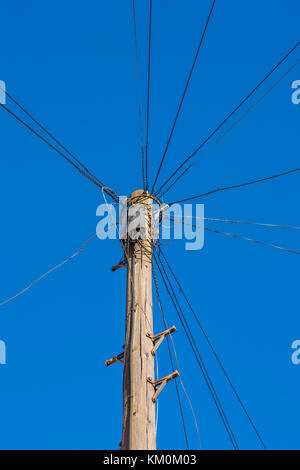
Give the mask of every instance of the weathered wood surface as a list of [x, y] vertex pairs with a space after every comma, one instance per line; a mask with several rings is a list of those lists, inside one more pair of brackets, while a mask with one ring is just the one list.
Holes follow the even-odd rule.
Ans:
[[145, 205], [146, 211], [146, 223], [149, 240], [141, 240], [141, 244], [132, 242], [127, 245], [128, 270], [127, 275], [126, 337], [125, 344], [123, 390], [123, 418], [122, 449], [145, 450], [156, 450], [155, 404], [152, 400], [155, 391], [153, 385], [149, 383], [148, 378], [154, 379], [154, 358], [152, 354], [153, 342], [146, 334], [153, 335], [152, 285], [152, 265], [151, 220], [152, 198], [139, 198], [144, 193], [141, 189], [131, 194], [131, 202]]

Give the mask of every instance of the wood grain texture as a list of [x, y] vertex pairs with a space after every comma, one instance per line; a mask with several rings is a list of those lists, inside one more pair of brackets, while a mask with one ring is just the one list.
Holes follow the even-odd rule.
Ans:
[[[145, 207], [145, 214], [148, 240], [142, 240], [140, 244], [133, 241], [127, 244], [128, 269], [127, 276], [126, 336], [125, 341], [124, 373], [123, 384], [123, 417], [122, 450], [156, 450], [155, 404], [152, 400], [154, 393], [153, 385], [146, 380], [154, 377], [154, 358], [151, 352], [153, 345], [151, 338], [147, 337], [147, 333], [153, 334], [152, 287], [152, 262], [151, 225], [152, 199], [146, 197], [142, 189], [132, 193], [130, 202], [141, 204]], [[143, 193], [143, 197], [139, 198]]]

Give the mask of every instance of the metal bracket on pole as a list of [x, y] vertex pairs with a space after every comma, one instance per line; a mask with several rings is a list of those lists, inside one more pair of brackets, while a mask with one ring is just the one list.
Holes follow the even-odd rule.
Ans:
[[153, 385], [155, 392], [155, 393], [152, 398], [152, 401], [155, 403], [159, 394], [168, 382], [173, 379], [179, 376], [180, 375], [178, 371], [177, 370], [170, 374], [169, 375], [157, 380], [154, 380], [150, 378], [147, 379], [149, 383], [150, 383]]
[[150, 333], [146, 333], [146, 336], [151, 339], [154, 345], [154, 346], [151, 352], [153, 356], [154, 356], [157, 349], [165, 338], [167, 336], [172, 333], [176, 331], [176, 327], [174, 326], [172, 326], [172, 327], [156, 335], [152, 336], [151, 337]]
[[105, 366], [108, 366], [116, 362], [120, 362], [120, 363], [124, 364], [124, 360], [123, 362], [124, 356], [124, 352], [121, 353], [117, 355], [112, 358], [105, 361]]

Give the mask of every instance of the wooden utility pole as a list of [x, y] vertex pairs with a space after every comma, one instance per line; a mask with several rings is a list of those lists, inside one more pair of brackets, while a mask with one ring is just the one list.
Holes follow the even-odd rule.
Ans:
[[140, 240], [127, 239], [126, 254], [128, 262], [127, 283], [126, 328], [124, 359], [123, 394], [123, 417], [122, 450], [156, 450], [156, 435], [154, 390], [152, 382], [154, 378], [154, 359], [152, 338], [153, 334], [152, 281], [152, 240], [151, 233], [152, 199], [142, 189], [133, 192], [129, 201], [129, 207], [134, 204], [139, 204], [143, 211], [145, 220], [145, 232]]
[[[128, 202], [128, 213], [126, 217], [127, 223], [125, 240], [122, 235], [123, 250], [128, 263], [127, 270], [127, 291], [125, 341], [124, 351], [113, 357], [105, 362], [106, 367], [119, 361], [124, 364], [123, 387], [123, 424], [121, 450], [156, 450], [156, 437], [155, 404], [159, 394], [169, 381], [179, 376], [178, 371], [172, 371], [169, 375], [155, 379], [154, 366], [154, 357], [158, 348], [164, 339], [176, 330], [175, 325], [160, 333], [153, 334], [152, 279], [152, 257], [155, 240], [152, 235], [152, 216], [153, 196], [143, 190], [135, 190]], [[135, 228], [132, 228], [132, 220], [135, 224]], [[118, 269], [121, 264], [114, 268]]]

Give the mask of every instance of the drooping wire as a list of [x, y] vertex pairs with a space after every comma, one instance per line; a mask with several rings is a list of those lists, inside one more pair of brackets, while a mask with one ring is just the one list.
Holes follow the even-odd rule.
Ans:
[[[80, 167], [102, 186], [105, 187], [104, 183], [95, 176], [77, 157], [59, 140], [49, 131], [30, 113], [10, 94], [5, 90], [5, 94], [12, 102], [16, 104], [21, 111], [25, 114], [44, 132], [62, 149], [70, 156], [72, 160], [73, 160], [80, 165]], [[0, 85], [0, 90], [4, 91], [2, 87]], [[5, 110], [9, 111], [6, 107]], [[16, 117], [12, 112], [11, 114]], [[112, 194], [114, 192], [111, 190]], [[20, 120], [20, 122], [24, 122]]]
[[198, 349], [193, 336], [183, 312], [181, 308], [169, 278], [161, 260], [154, 254], [154, 259], [157, 266], [166, 289], [181, 323], [200, 369], [215, 404], [218, 412], [223, 423], [227, 434], [235, 450], [239, 450], [239, 447], [229, 422], [213, 384]]
[[96, 238], [98, 234], [102, 233], [108, 230], [113, 226], [111, 225], [106, 228], [108, 229], [101, 231], [103, 232], [98, 232], [92, 236], [74, 253], [62, 262], [57, 265], [49, 270], [34, 281], [30, 283], [27, 287], [23, 289], [13, 296], [4, 301], [0, 303], [0, 307], [1, 307], [15, 299], [26, 292], [30, 289], [36, 284], [44, 278], [56, 270], [61, 267], [81, 253], [86, 246], [94, 239]]
[[134, 34], [135, 49], [136, 63], [137, 84], [138, 92], [138, 111], [140, 131], [141, 149], [142, 169], [143, 183], [143, 187], [146, 191], [146, 187], [145, 164], [145, 158], [143, 142], [143, 134], [142, 115], [141, 94], [140, 77], [139, 64], [138, 45], [137, 34], [136, 17], [135, 0], [133, 0], [133, 12]]
[[273, 175], [248, 182], [229, 186], [225, 187], [217, 188], [201, 194], [194, 196], [189, 197], [168, 203], [170, 205], [174, 204], [188, 201], [192, 200], [213, 194], [219, 192], [243, 187], [266, 181], [283, 176], [298, 172], [300, 171], [300, 167], [294, 169], [283, 172]]
[[71, 153], [58, 139], [54, 137], [52, 133], [51, 133], [38, 121], [19, 103], [6, 91], [6, 96], [20, 108], [33, 122], [39, 126], [41, 130], [42, 130], [55, 142], [73, 158], [76, 162], [80, 164], [85, 171], [89, 172], [89, 171], [84, 164]]
[[[205, 380], [223, 423], [226, 431], [231, 441], [234, 448], [238, 450], [238, 446], [236, 440], [229, 423], [213, 385], [197, 347], [194, 339], [187, 322], [179, 303], [169, 278], [161, 260], [154, 255], [154, 258], [162, 278], [163, 282], [175, 308], [177, 314], [183, 327], [198, 364]], [[162, 268], [163, 274], [160, 268]], [[170, 288], [172, 292], [171, 296]]]
[[294, 254], [300, 254], [300, 251], [289, 249], [272, 244], [271, 244], [253, 239], [239, 235], [229, 233], [214, 229], [208, 228], [209, 227], [204, 227], [205, 230], [219, 234], [225, 235], [230, 237], [237, 238], [248, 241], [258, 244], [278, 249], [284, 251]]
[[255, 92], [280, 66], [296, 49], [299, 46], [300, 42], [298, 42], [289, 51], [272, 69], [248, 94], [230, 113], [209, 135], [189, 156], [184, 159], [184, 160], [171, 175], [160, 187], [156, 194], [160, 194], [162, 189], [180, 170], [184, 165], [198, 153], [201, 149], [217, 132], [241, 107]]
[[213, 10], [215, 4], [215, 0], [213, 0], [211, 8], [203, 31], [200, 40], [194, 59], [192, 66], [190, 70], [186, 84], [178, 107], [168, 140], [158, 169], [151, 191], [152, 195], [154, 192], [155, 186], [158, 178], [168, 150], [178, 118], [185, 98], [186, 94], [197, 60], [206, 32]]
[[210, 221], [223, 222], [227, 223], [240, 224], [253, 225], [270, 228], [283, 228], [295, 230], [300, 230], [300, 226], [283, 225], [267, 223], [254, 222], [248, 221], [235, 220], [225, 219], [206, 217], [188, 216], [183, 216], [183, 219], [189, 218]]
[[[258, 240], [243, 236], [225, 232], [218, 230], [206, 227], [204, 225], [200, 226], [195, 224], [191, 224], [184, 222], [183, 222], [185, 225], [189, 225], [195, 228], [199, 228], [212, 232], [244, 240], [254, 243], [274, 248], [294, 254], [300, 254], [300, 251], [298, 251], [279, 246], [265, 242], [259, 241]], [[182, 223], [182, 221], [176, 221], [172, 218], [167, 217], [175, 223]]]
[[195, 319], [203, 334], [206, 341], [214, 355], [226, 378], [238, 401], [250, 423], [253, 429], [261, 444], [265, 450], [267, 449], [265, 444], [253, 421], [250, 416], [240, 396], [232, 382], [223, 364], [211, 342], [206, 332], [193, 308], [186, 295], [183, 289], [181, 284], [178, 280], [165, 255], [163, 252], [161, 247], [159, 247], [159, 251], [166, 263], [168, 268], [171, 273], [183, 296]]
[[[180, 395], [177, 382], [176, 379], [174, 382], [175, 384], [178, 402], [182, 423], [186, 444], [187, 449], [189, 450], [189, 445], [185, 422], [183, 412]], [[158, 284], [155, 272], [154, 266], [152, 264], [152, 269], [153, 277], [157, 295], [157, 299], [160, 312], [162, 316], [163, 322], [166, 330], [168, 328], [166, 322], [163, 310], [160, 296], [158, 286]], [[175, 370], [168, 336], [166, 337], [170, 360], [171, 366], [173, 372]]]
[[2, 107], [4, 109], [10, 114], [18, 121], [22, 124], [35, 135], [55, 151], [76, 169], [88, 179], [94, 183], [97, 186], [104, 190], [113, 200], [118, 201], [118, 196], [114, 192], [114, 191], [107, 187], [103, 185], [103, 183], [96, 178], [91, 174], [83, 169], [75, 163], [72, 159], [68, 157], [61, 151], [50, 142], [42, 136], [24, 121], [19, 117], [12, 111], [3, 104], [0, 104]]
[[[198, 439], [199, 445], [200, 450], [204, 450], [203, 449], [200, 437], [198, 425], [196, 415], [194, 410], [190, 399], [184, 386], [183, 381], [181, 375], [179, 375], [179, 379], [180, 383], [189, 405], [193, 416]], [[173, 348], [176, 363], [176, 367], [178, 371], [180, 370], [178, 358], [176, 350], [174, 341], [171, 334], [170, 338]]]
[[238, 119], [234, 121], [232, 125], [213, 142], [211, 146], [200, 155], [182, 171], [176, 179], [170, 183], [170, 185], [158, 196], [161, 198], [186, 174], [191, 168], [195, 166], [200, 159], [209, 152], [230, 132], [247, 116], [249, 112], [255, 108], [279, 83], [297, 66], [300, 60], [297, 60], [272, 86], [241, 115]]
[[148, 50], [148, 66], [147, 89], [147, 106], [146, 129], [146, 134], [145, 157], [145, 165], [146, 185], [146, 189], [147, 191], [149, 187], [148, 178], [148, 155], [149, 133], [149, 124], [150, 102], [150, 88], [151, 66], [151, 47], [152, 25], [152, 0], [150, 0], [149, 23], [149, 27]]
[[[184, 386], [182, 378], [180, 373], [179, 378], [180, 382], [193, 416], [199, 444], [199, 447], [202, 451], [202, 445], [200, 437], [198, 425], [196, 416], [190, 399]], [[172, 344], [176, 363], [176, 368], [178, 371], [180, 370], [178, 358], [176, 350], [174, 341], [172, 337], [172, 335], [170, 335], [170, 340]], [[161, 300], [160, 302], [160, 309], [165, 329], [168, 329], [168, 327], [164, 313], [162, 307]], [[159, 297], [158, 285], [154, 267], [152, 264], [152, 266], [154, 272], [153, 276], [156, 280], [157, 288], [156, 290]], [[171, 354], [171, 352], [169, 342], [169, 336], [167, 336], [166, 339], [168, 344], [169, 354]], [[173, 364], [171, 362], [171, 366], [174, 368]]]

